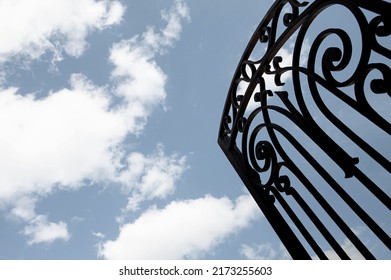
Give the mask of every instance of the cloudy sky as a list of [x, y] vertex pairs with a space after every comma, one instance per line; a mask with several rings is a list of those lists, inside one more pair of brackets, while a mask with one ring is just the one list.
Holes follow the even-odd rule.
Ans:
[[219, 123], [228, 88], [237, 64], [251, 35], [273, 1], [269, 0], [234, 1], [160, 0], [154, 1], [40, 0], [0, 0], [0, 237], [0, 259], [264, 259], [283, 259], [289, 257], [216, 143]]

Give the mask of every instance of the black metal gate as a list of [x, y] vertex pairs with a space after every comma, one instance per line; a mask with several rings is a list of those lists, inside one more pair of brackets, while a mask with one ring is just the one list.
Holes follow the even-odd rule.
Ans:
[[391, 182], [391, 112], [391, 72], [390, 68], [391, 50], [391, 5], [388, 1], [372, 0], [323, 0], [304, 2], [293, 0], [280, 0], [274, 2], [254, 33], [245, 50], [231, 83], [222, 116], [218, 138], [218, 143], [254, 198], [267, 219], [293, 258], [300, 259], [338, 257], [342, 259], [357, 258], [356, 254], [367, 259], [391, 258]]

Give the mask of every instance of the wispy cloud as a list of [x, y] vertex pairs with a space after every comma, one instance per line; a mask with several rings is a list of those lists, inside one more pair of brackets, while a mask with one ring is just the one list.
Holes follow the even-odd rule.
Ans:
[[[365, 259], [357, 249], [351, 242], [347, 237], [340, 242], [341, 249], [342, 248], [351, 259], [356, 260], [361, 260]], [[324, 251], [324, 252], [328, 259], [335, 260], [340, 260], [340, 258], [336, 252], [334, 250], [330, 248], [330, 249]], [[367, 230], [363, 228], [359, 227], [354, 227], [356, 228], [352, 228], [352, 230], [358, 237], [363, 238]], [[373, 244], [369, 244], [366, 242], [363, 243], [368, 247]], [[317, 256], [313, 256], [312, 258], [317, 259]]]
[[113, 45], [110, 54], [110, 60], [114, 67], [112, 74], [112, 78], [116, 84], [115, 93], [119, 96], [123, 98], [127, 105], [123, 109], [122, 113], [127, 115], [129, 128], [132, 133], [139, 133], [144, 127], [148, 117], [156, 106], [163, 104], [167, 94], [164, 87], [166, 82], [167, 76], [154, 60], [155, 56], [166, 52], [168, 47], [171, 47], [180, 38], [180, 34], [182, 30], [182, 22], [190, 19], [188, 7], [181, 1], [176, 1], [172, 8], [168, 12], [162, 11], [162, 17], [166, 22], [166, 26], [160, 32], [156, 32], [154, 27], [148, 27], [144, 33], [122, 41]]
[[[365, 259], [359, 252], [353, 244], [347, 239], [345, 239], [343, 243], [341, 245], [342, 249], [346, 252], [351, 259], [356, 260], [363, 260]], [[340, 258], [335, 251], [333, 249], [325, 251], [326, 257], [332, 260], [340, 260]]]
[[266, 243], [258, 244], [254, 244], [250, 245], [244, 244], [241, 245], [240, 254], [246, 258], [248, 259], [255, 260], [265, 260], [280, 259], [278, 260], [285, 259], [291, 259], [290, 255], [289, 254], [286, 250], [284, 246], [281, 244], [278, 246], [269, 242], [264, 242]]
[[33, 219], [29, 224], [29, 225], [24, 228], [23, 233], [25, 235], [28, 237], [28, 244], [30, 245], [42, 243], [51, 243], [56, 240], [62, 240], [67, 241], [70, 237], [67, 227], [65, 223], [61, 221], [58, 223], [49, 222], [46, 215], [39, 215]]
[[[248, 259], [258, 259], [262, 260], [275, 259], [291, 259], [291, 257], [286, 249], [281, 242], [279, 246], [277, 246], [269, 242], [264, 243], [247, 245], [249, 244], [241, 244], [240, 254]], [[342, 248], [348, 255], [351, 259], [356, 260], [364, 259], [364, 258], [351, 242], [346, 238], [339, 243]], [[332, 249], [328, 249], [323, 251], [328, 259], [335, 260], [340, 260], [340, 258], [336, 252]], [[363, 237], [365, 230], [358, 228], [352, 230], [359, 236]], [[315, 254], [310, 258], [315, 259], [319, 259]], [[367, 246], [372, 244], [367, 243]]]
[[27, 0], [17, 0], [13, 1], [0, 1], [0, 36], [2, 43], [0, 47], [0, 62], [8, 61], [22, 57], [29, 60], [37, 59], [47, 52], [52, 52], [54, 60], [61, 60], [63, 52], [70, 56], [78, 57], [83, 53], [87, 45], [86, 37], [93, 31], [106, 28], [121, 21], [124, 11], [124, 7], [119, 1], [73, 0], [60, 0], [56, 1], [44, 0], [31, 1]]
[[175, 191], [175, 184], [187, 167], [186, 164], [186, 157], [180, 155], [175, 153], [171, 155], [165, 155], [162, 144], [159, 144], [156, 151], [150, 155], [145, 155], [138, 152], [134, 152], [128, 155], [126, 161], [126, 167], [124, 171], [120, 173], [118, 179], [125, 187], [124, 191], [131, 194], [128, 199], [128, 203], [124, 210], [125, 212], [129, 211], [133, 211], [137, 209], [141, 201], [154, 199], [155, 198], [164, 198]]

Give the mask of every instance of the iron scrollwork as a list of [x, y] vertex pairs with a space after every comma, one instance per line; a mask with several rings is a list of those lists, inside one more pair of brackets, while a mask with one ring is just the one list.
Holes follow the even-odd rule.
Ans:
[[[391, 257], [390, 218], [391, 204], [389, 183], [391, 168], [390, 142], [391, 131], [390, 116], [391, 92], [390, 47], [391, 23], [389, 15], [391, 4], [386, 1], [343, 0], [315, 1], [279, 0], [274, 3], [258, 26], [242, 56], [231, 83], [222, 116], [218, 138], [218, 143], [243, 181], [292, 257], [296, 259], [329, 258], [330, 252], [342, 259], [352, 258], [351, 254], [342, 243], [347, 241], [362, 258], [374, 259], [375, 255], [357, 232], [356, 224], [374, 237], [386, 253]], [[340, 9], [349, 21], [330, 20], [330, 15]], [[375, 207], [373, 211], [362, 203], [364, 193]], [[373, 138], [377, 139], [380, 145], [373, 144]], [[381, 220], [377, 218], [376, 211], [380, 211]], [[349, 23], [344, 27], [338, 26]]]

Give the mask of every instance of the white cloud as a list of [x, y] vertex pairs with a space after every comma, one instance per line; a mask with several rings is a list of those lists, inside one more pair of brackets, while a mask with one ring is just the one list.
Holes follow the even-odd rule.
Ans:
[[163, 147], [161, 144], [157, 146], [156, 152], [150, 155], [145, 155], [141, 153], [137, 152], [132, 153], [127, 156], [127, 167], [120, 175], [118, 179], [120, 181], [126, 186], [126, 191], [131, 193], [125, 210], [136, 210], [140, 202], [147, 199], [160, 198], [164, 198], [168, 195], [173, 193], [175, 189], [175, 184], [186, 168], [186, 157], [177, 155], [179, 154], [166, 155], [163, 150]]
[[128, 126], [133, 134], [139, 134], [143, 129], [149, 116], [154, 108], [163, 103], [166, 97], [166, 93], [164, 88], [167, 78], [156, 62], [150, 59], [144, 48], [133, 47], [134, 40], [123, 41], [114, 45], [111, 51], [110, 58], [111, 62], [116, 66], [112, 74], [117, 83], [115, 92], [124, 99], [127, 105], [123, 107], [123, 114], [127, 115]]
[[105, 234], [104, 234], [100, 232], [96, 232], [92, 231], [92, 233], [91, 231], [92, 235], [98, 239], [102, 239], [105, 238]]
[[[134, 47], [128, 40], [114, 45], [110, 56], [115, 66], [113, 76], [119, 78], [113, 92], [126, 98], [118, 107], [112, 108], [113, 96], [104, 88], [98, 87], [81, 74], [73, 74], [70, 80], [70, 88], [48, 93], [47, 97], [37, 100], [33, 94], [19, 94], [17, 88], [0, 89], [0, 126], [2, 130], [0, 138], [0, 165], [5, 175], [0, 177], [0, 200], [9, 199], [29, 193], [49, 193], [55, 184], [66, 186], [77, 186], [86, 178], [96, 180], [113, 178], [120, 167], [119, 160], [121, 156], [121, 144], [126, 135], [141, 131], [143, 127], [137, 124], [137, 119], [145, 119], [151, 113], [153, 108], [164, 101], [166, 94], [164, 89], [165, 83], [165, 74], [147, 54], [148, 44], [144, 42]], [[182, 14], [184, 7], [181, 2], [176, 2], [176, 9], [170, 10], [168, 26]], [[169, 32], [169, 37], [162, 41], [171, 41], [180, 35]], [[81, 1], [85, 5], [96, 2], [90, 1]], [[157, 36], [166, 38], [165, 34], [157, 34]], [[180, 32], [180, 27], [174, 28], [170, 28]], [[128, 156], [130, 161], [134, 154]], [[98, 2], [103, 5], [107, 2]]]
[[[346, 252], [349, 257], [354, 260], [363, 260], [365, 259], [351, 242], [347, 239], [341, 244], [342, 249]], [[340, 260], [340, 258], [334, 250], [328, 250], [324, 252], [329, 259], [334, 260]]]
[[242, 244], [240, 251], [240, 254], [244, 256], [245, 258], [253, 260], [261, 260], [280, 259], [278, 260], [285, 259], [291, 259], [290, 255], [282, 244], [276, 245], [278, 244], [272, 244], [269, 242], [265, 242], [267, 243], [258, 244], [254, 244], [251, 246], [246, 244]]
[[[98, 182], [109, 181], [121, 184], [130, 196], [126, 210], [134, 210], [143, 199], [164, 198], [175, 190], [175, 183], [186, 169], [186, 158], [175, 153], [170, 155], [165, 154], [162, 145], [158, 145], [156, 152], [150, 155], [134, 152], [127, 155], [121, 147], [124, 137], [132, 131], [126, 122], [128, 116], [121, 110], [110, 109], [110, 98], [104, 90], [91, 84], [81, 75], [74, 75], [71, 80], [71, 88], [51, 93], [47, 98], [36, 100], [33, 95], [21, 96], [13, 89], [2, 90], [0, 94], [0, 125], [2, 132], [0, 139], [0, 167], [4, 172], [0, 179], [0, 205], [11, 208], [11, 214], [26, 221], [33, 219], [36, 215], [34, 211], [38, 199], [60, 189], [64, 190], [82, 187], [84, 178]], [[124, 157], [125, 164], [120, 163]]]
[[[248, 259], [267, 260], [273, 260], [291, 259], [291, 257], [286, 249], [282, 243], [277, 244], [273, 244], [269, 242], [267, 242], [260, 244], [254, 244], [250, 245], [244, 244], [241, 245], [240, 254]], [[355, 247], [348, 239], [344, 239], [341, 245], [342, 249], [347, 253], [350, 258], [355, 260], [364, 259], [363, 257]], [[330, 249], [330, 250], [323, 251], [329, 259], [334, 260], [340, 260], [340, 258], [334, 250]], [[361, 235], [362, 231], [359, 229], [354, 229], [354, 231], [357, 235]], [[319, 259], [315, 254], [310, 258], [315, 259]]]
[[22, 196], [15, 201], [13, 207], [10, 212], [10, 214], [11, 218], [15, 218], [20, 219], [24, 221], [28, 221], [33, 219], [35, 216], [35, 206], [36, 202], [37, 202], [35, 198], [26, 196], [24, 197]]
[[136, 221], [121, 226], [118, 239], [101, 243], [99, 251], [100, 256], [107, 259], [173, 259], [196, 258], [203, 254], [210, 252], [228, 236], [248, 226], [250, 222], [257, 217], [259, 210], [251, 196], [247, 195], [241, 196], [234, 202], [226, 198], [216, 198], [208, 195], [203, 198], [181, 201], [174, 201], [162, 209], [152, 208], [145, 212]]
[[67, 241], [70, 237], [67, 227], [65, 223], [61, 221], [58, 223], [49, 222], [46, 217], [48, 216], [38, 215], [24, 228], [23, 233], [25, 235], [29, 238], [27, 243], [30, 245], [42, 243], [51, 243], [56, 240], [62, 240]]
[[124, 11], [123, 5], [119, 1], [73, 0], [37, 0], [33, 1], [27, 0], [0, 1], [0, 38], [2, 43], [0, 46], [0, 62], [4, 62], [17, 56], [21, 56], [30, 59], [36, 59], [42, 56], [46, 52], [52, 52], [55, 58], [60, 59], [64, 51], [68, 55], [77, 57], [81, 55], [87, 46], [86, 38], [91, 31], [99, 30], [120, 22]]
[[162, 36], [153, 36], [162, 41], [160, 44], [167, 46], [172, 46], [175, 41], [179, 39], [179, 35], [182, 30], [182, 26], [181, 21], [184, 19], [189, 21], [190, 19], [189, 8], [184, 2], [180, 0], [176, 0], [174, 5], [169, 12], [162, 11], [162, 18], [167, 21], [167, 25], [162, 31]]
[[[351, 242], [348, 238], [347, 239], [346, 237], [340, 245], [341, 247], [351, 259], [356, 260], [361, 260], [365, 259], [358, 250]], [[340, 258], [336, 252], [332, 249], [331, 249], [324, 251], [324, 252], [328, 259], [335, 260], [340, 260]], [[357, 228], [352, 228], [352, 230], [358, 237], [362, 237], [366, 230], [364, 228], [356, 227]], [[316, 256], [312, 256], [312, 258], [317, 259], [318, 257]], [[367, 246], [369, 245], [364, 243], [366, 242], [363, 243]]]
[[[123, 146], [127, 135], [141, 133], [148, 117], [157, 106], [164, 104], [166, 75], [153, 59], [157, 55], [163, 53], [178, 40], [181, 29], [181, 20], [189, 18], [187, 5], [177, 0], [172, 9], [162, 15], [167, 24], [159, 33], [150, 28], [142, 35], [113, 45], [109, 59], [113, 63], [112, 82], [103, 87], [98, 87], [81, 74], [73, 74], [70, 79], [70, 87], [51, 92], [38, 100], [33, 94], [20, 93], [17, 87], [0, 88], [0, 167], [4, 176], [0, 176], [0, 209], [10, 209], [11, 215], [30, 223], [25, 230], [25, 234], [31, 237], [30, 243], [48, 242], [60, 238], [67, 240], [64, 223], [49, 223], [46, 217], [35, 213], [35, 207], [40, 198], [59, 190], [83, 187], [85, 179], [97, 182], [112, 182], [122, 184], [140, 199], [162, 198], [173, 191], [175, 183], [185, 169], [185, 159], [176, 154], [166, 156], [161, 145], [155, 155], [145, 156], [140, 153], [128, 153]], [[124, 8], [118, 1], [67, 0], [57, 1], [0, 1], [0, 36], [7, 44], [0, 46], [0, 63], [6, 60], [13, 62], [21, 55], [37, 60], [45, 51], [65, 52], [69, 55], [78, 56], [84, 51], [88, 33], [94, 29], [102, 29], [121, 20]], [[137, 173], [133, 169], [138, 167], [136, 157], [143, 158], [143, 172]], [[1, 32], [14, 24], [17, 28], [14, 34]], [[50, 237], [49, 231], [57, 233], [58, 237]], [[118, 97], [123, 99], [119, 105], [116, 101]], [[120, 164], [123, 159], [126, 165]]]
[[167, 22], [166, 27], [159, 32], [155, 32], [154, 28], [150, 27], [140, 36], [138, 35], [128, 40], [124, 40], [113, 45], [110, 54], [110, 60], [114, 66], [112, 77], [116, 83], [116, 93], [126, 101], [128, 105], [124, 109], [124, 113], [129, 121], [129, 126], [133, 128], [132, 133], [139, 133], [144, 127], [148, 117], [156, 106], [163, 103], [166, 97], [166, 93], [164, 88], [167, 77], [163, 71], [157, 64], [154, 58], [157, 54], [163, 53], [179, 39], [182, 28], [182, 20], [189, 20], [189, 8], [181, 1], [176, 1], [174, 5], [169, 12], [162, 12], [163, 19]]
[[19, 197], [14, 203], [14, 205], [10, 212], [11, 216], [22, 220], [27, 221], [31, 220], [36, 216], [35, 211], [36, 199], [32, 197]]
[[116, 155], [113, 148], [121, 142], [127, 131], [122, 116], [108, 110], [110, 101], [103, 90], [88, 83], [82, 75], [74, 75], [71, 80], [71, 89], [65, 89], [52, 93], [44, 99], [36, 100], [33, 95], [22, 96], [16, 93], [16, 89], [2, 90], [0, 94], [0, 125], [2, 132], [0, 139], [0, 152], [2, 156], [0, 160], [0, 167], [4, 172], [0, 179], [0, 200], [11, 200], [29, 193], [43, 194], [50, 193], [57, 184], [76, 188], [84, 178], [98, 180], [112, 176], [116, 167]]

